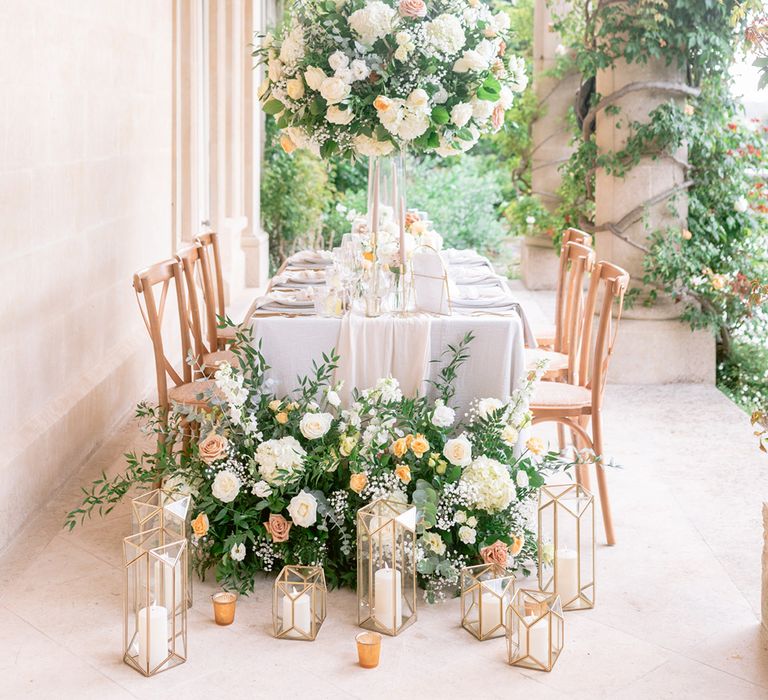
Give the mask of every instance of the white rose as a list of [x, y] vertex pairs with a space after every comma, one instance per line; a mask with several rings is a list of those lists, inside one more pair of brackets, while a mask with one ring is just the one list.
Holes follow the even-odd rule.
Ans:
[[466, 523], [467, 517], [465, 512], [463, 511], [457, 511], [454, 516], [454, 522], [458, 524], [462, 524]]
[[473, 117], [477, 120], [481, 122], [488, 120], [491, 116], [497, 103], [487, 100], [472, 98], [473, 113]]
[[398, 135], [405, 141], [410, 141], [415, 139], [424, 134], [429, 127], [430, 122], [428, 116], [422, 112], [410, 112], [405, 116], [400, 125], [398, 131]]
[[449, 95], [446, 89], [441, 85], [440, 85], [436, 93], [433, 95], [432, 100], [435, 104], [444, 104], [448, 99]]
[[426, 91], [418, 87], [411, 92], [407, 99], [407, 103], [409, 107], [414, 110], [423, 110], [428, 107], [429, 97]]
[[510, 73], [510, 87], [515, 92], [522, 92], [526, 87], [528, 83], [528, 78], [525, 67], [525, 61], [522, 57], [516, 56], [512, 56], [509, 61], [508, 65]]
[[326, 398], [329, 404], [334, 407], [338, 407], [341, 403], [341, 399], [338, 393], [333, 390], [328, 390]]
[[488, 69], [489, 62], [479, 51], [473, 50], [469, 50], [464, 52], [463, 56], [454, 63], [453, 71], [458, 73], [477, 72]]
[[331, 68], [335, 71], [339, 70], [339, 69], [348, 67], [349, 63], [349, 58], [346, 54], [338, 50], [331, 54], [328, 60]]
[[354, 59], [350, 65], [350, 69], [355, 80], [364, 80], [368, 78], [370, 74], [370, 69], [364, 60], [358, 59]]
[[500, 98], [498, 104], [500, 104], [505, 111], [509, 109], [512, 105], [514, 98], [513, 92], [510, 88], [505, 85], [501, 87], [500, 94]]
[[492, 17], [492, 23], [495, 29], [502, 32], [509, 29], [511, 24], [510, 17], [506, 12], [500, 12]]
[[455, 411], [441, 401], [437, 402], [430, 421], [437, 427], [447, 428], [451, 426], [455, 419]]
[[473, 109], [471, 103], [459, 103], [452, 108], [450, 116], [451, 116], [451, 120], [457, 127], [462, 128], [468, 123], [471, 118], [473, 113]]
[[489, 418], [490, 414], [497, 411], [503, 407], [504, 403], [498, 399], [494, 398], [484, 398], [479, 401], [477, 409], [480, 417], [484, 419]]
[[734, 203], [734, 208], [736, 212], [742, 213], [746, 212], [749, 208], [749, 203], [745, 196], [740, 196]]
[[394, 58], [402, 62], [406, 61], [408, 57], [408, 48], [404, 45], [397, 48], [394, 53]]
[[366, 136], [361, 134], [354, 137], [353, 142], [355, 149], [360, 155], [367, 156], [386, 156], [394, 150], [394, 144], [390, 141], [380, 141], [374, 138]]
[[466, 524], [470, 527], [474, 528], [477, 524], [477, 518], [474, 516], [472, 516], [467, 519]]
[[500, 436], [503, 442], [509, 446], [514, 446], [517, 442], [519, 438], [519, 433], [514, 427], [510, 425], [506, 425], [503, 429]]
[[334, 105], [330, 105], [327, 109], [326, 114], [326, 120], [332, 124], [343, 125], [349, 124], [354, 118], [354, 114], [351, 109], [343, 110]]
[[464, 434], [456, 438], [447, 441], [443, 450], [443, 454], [450, 463], [457, 466], [465, 466], [471, 463], [472, 459], [471, 450], [472, 452], [472, 446], [469, 440]]
[[437, 533], [431, 532], [426, 532], [422, 538], [422, 542], [425, 547], [431, 549], [435, 554], [442, 555], [446, 552], [446, 547], [445, 543]]
[[354, 82], [354, 77], [351, 70], [347, 67], [342, 67], [335, 71], [335, 76], [343, 81], [348, 85]]
[[470, 545], [475, 543], [476, 539], [476, 530], [466, 525], [459, 528], [458, 535], [460, 540], [465, 544]]
[[516, 479], [516, 483], [518, 487], [523, 488], [527, 488], [529, 485], [529, 476], [527, 472], [521, 469], [517, 472]]
[[230, 551], [230, 556], [232, 560], [237, 561], [241, 561], [245, 558], [246, 550], [244, 543], [238, 543], [240, 544], [233, 545]]
[[333, 418], [332, 414], [326, 413], [306, 413], [302, 418], [300, 422], [300, 431], [305, 438], [312, 440], [320, 438], [326, 434], [330, 428]]
[[360, 38], [363, 43], [370, 46], [377, 40], [387, 35], [391, 29], [396, 15], [396, 10], [380, 0], [372, 0], [364, 7], [350, 14], [347, 21], [350, 27]]
[[272, 494], [272, 489], [268, 483], [263, 480], [259, 480], [252, 488], [252, 494], [258, 496], [262, 498], [266, 498]]
[[226, 469], [218, 472], [212, 485], [212, 493], [215, 498], [225, 503], [231, 502], [238, 496], [241, 486], [241, 482], [237, 475]]
[[268, 73], [269, 79], [273, 82], [278, 82], [282, 78], [283, 74], [283, 63], [278, 59], [273, 59], [268, 62]]
[[288, 80], [286, 89], [289, 97], [294, 100], [299, 100], [305, 95], [305, 89], [303, 80], [300, 77]]
[[324, 71], [318, 67], [309, 66], [304, 74], [304, 79], [309, 87], [314, 90], [319, 90], [322, 83], [327, 77]]
[[287, 509], [294, 524], [301, 527], [309, 527], [315, 524], [317, 520], [317, 501], [313, 495], [302, 490], [302, 491], [291, 499]]
[[322, 82], [319, 89], [321, 96], [330, 104], [335, 104], [346, 98], [350, 93], [350, 86], [343, 80], [335, 76], [325, 78]]

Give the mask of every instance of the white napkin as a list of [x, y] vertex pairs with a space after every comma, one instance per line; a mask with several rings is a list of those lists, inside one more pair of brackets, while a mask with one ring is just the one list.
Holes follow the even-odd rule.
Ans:
[[429, 375], [431, 322], [430, 317], [423, 315], [411, 315], [403, 317], [388, 315], [375, 318], [366, 318], [360, 311], [352, 311], [342, 319], [337, 348], [340, 358], [336, 373], [336, 381], [343, 381], [342, 398], [348, 406], [353, 388], [364, 389], [374, 386], [379, 379], [391, 376], [397, 378], [404, 395], [412, 397], [417, 395], [423, 390], [424, 381]]
[[472, 249], [446, 249], [441, 252], [441, 255], [448, 265], [487, 265], [489, 260]]
[[493, 282], [500, 278], [495, 272], [490, 265], [475, 266], [452, 266], [449, 271], [450, 278], [456, 283], [461, 285], [472, 284], [477, 284]]
[[283, 272], [273, 277], [272, 285], [276, 287], [299, 285], [297, 286], [324, 284], [325, 280], [325, 269], [300, 269], [291, 267], [287, 267]]
[[314, 301], [311, 288], [292, 291], [278, 289], [256, 299], [252, 307], [253, 314], [276, 313], [309, 315], [314, 314]]
[[331, 251], [319, 250], [305, 250], [297, 253], [288, 258], [287, 262], [291, 266], [300, 269], [323, 269], [333, 263], [333, 257]]

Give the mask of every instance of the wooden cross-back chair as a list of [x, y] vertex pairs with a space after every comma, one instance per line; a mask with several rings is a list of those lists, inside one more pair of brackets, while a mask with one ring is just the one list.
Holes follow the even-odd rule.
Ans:
[[218, 328], [218, 318], [226, 317], [226, 304], [219, 237], [216, 232], [207, 232], [196, 237], [195, 242], [203, 248], [203, 263], [206, 268], [211, 287], [211, 297], [206, 299], [206, 320], [208, 336], [208, 343], [212, 350], [219, 350], [224, 348], [226, 343], [234, 340], [235, 329], [230, 327], [226, 328]]
[[[204, 408], [207, 402], [198, 396], [208, 390], [213, 390], [213, 381], [195, 381], [195, 373], [186, 360], [192, 346], [188, 322], [187, 303], [181, 265], [177, 259], [171, 259], [156, 264], [136, 273], [133, 278], [133, 284], [142, 317], [145, 323], [153, 346], [159, 407], [167, 412], [172, 403]], [[175, 304], [180, 338], [181, 362], [173, 362], [167, 355], [163, 338], [163, 330], [167, 317], [169, 296]]]
[[218, 364], [225, 362], [237, 365], [235, 355], [229, 350], [218, 350], [218, 344], [214, 286], [208, 256], [204, 247], [199, 242], [180, 249], [176, 256], [182, 270], [187, 301], [186, 314], [187, 324], [190, 330], [197, 364], [207, 376], [214, 373]]
[[[607, 487], [603, 448], [602, 403], [608, 367], [616, 339], [624, 298], [629, 282], [629, 275], [625, 270], [607, 262], [598, 262], [592, 274], [584, 310], [577, 372], [566, 382], [540, 382], [535, 388], [530, 405], [533, 416], [533, 423], [554, 422], [567, 427], [577, 436], [578, 447], [590, 449], [599, 460], [595, 462], [601, 508], [608, 545], [616, 543]], [[589, 464], [580, 464], [577, 468], [577, 481], [590, 490]], [[616, 301], [618, 309], [615, 321], [611, 309]], [[599, 321], [595, 327], [594, 317], [599, 305]]]

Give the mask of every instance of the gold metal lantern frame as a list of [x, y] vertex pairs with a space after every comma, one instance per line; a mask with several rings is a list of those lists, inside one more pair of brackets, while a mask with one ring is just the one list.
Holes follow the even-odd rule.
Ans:
[[481, 641], [505, 635], [506, 630], [505, 621], [505, 613], [513, 598], [515, 577], [498, 564], [482, 564], [463, 568], [460, 579], [462, 620], [462, 626], [474, 636]]
[[147, 677], [174, 667], [187, 660], [187, 618], [188, 552], [186, 539], [173, 539], [173, 534], [159, 528], [124, 538], [124, 617], [123, 654], [124, 662]]
[[289, 566], [284, 567], [275, 581], [273, 589], [273, 629], [275, 638], [314, 641], [326, 617], [327, 588], [323, 569], [319, 566]]
[[360, 509], [357, 514], [357, 573], [358, 623], [363, 628], [394, 636], [416, 621], [416, 587], [417, 583], [416, 560], [416, 508], [397, 501], [380, 499]]
[[564, 616], [559, 596], [541, 591], [524, 589], [519, 589], [515, 595], [506, 612], [507, 659], [509, 664], [534, 670], [551, 671], [561, 652], [564, 644]]
[[544, 485], [539, 490], [538, 522], [538, 573], [539, 587], [542, 591], [559, 594], [563, 610], [569, 611], [593, 608], [595, 603], [595, 558], [594, 499], [591, 493], [578, 484]]

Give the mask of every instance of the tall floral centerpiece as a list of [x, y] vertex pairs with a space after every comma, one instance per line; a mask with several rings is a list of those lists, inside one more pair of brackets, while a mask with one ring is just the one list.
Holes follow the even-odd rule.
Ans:
[[295, 0], [290, 20], [277, 35], [268, 34], [255, 54], [266, 67], [266, 77], [258, 92], [265, 112], [275, 118], [281, 131], [280, 143], [287, 152], [303, 147], [325, 158], [335, 154], [369, 157], [369, 233], [375, 260], [380, 249], [397, 264], [404, 266], [413, 243], [405, 227], [405, 169], [403, 158], [406, 151], [450, 156], [469, 151], [483, 133], [500, 129], [515, 94], [528, 84], [523, 58], [508, 54], [510, 18], [504, 11], [494, 13], [486, 0]]

